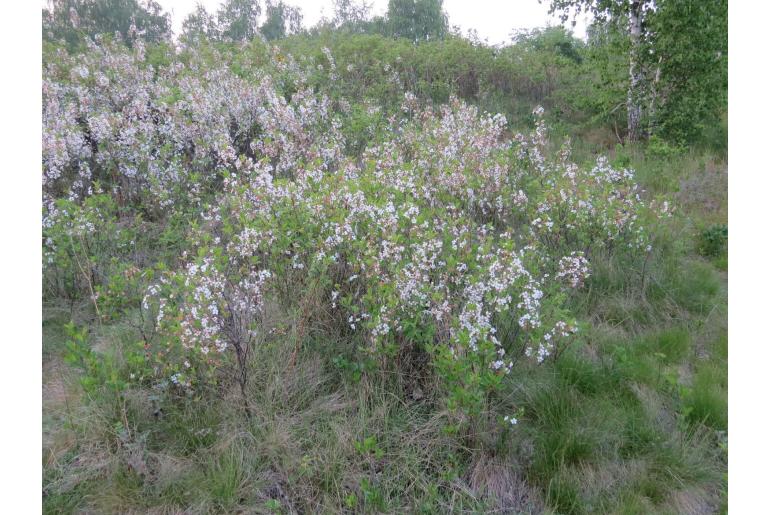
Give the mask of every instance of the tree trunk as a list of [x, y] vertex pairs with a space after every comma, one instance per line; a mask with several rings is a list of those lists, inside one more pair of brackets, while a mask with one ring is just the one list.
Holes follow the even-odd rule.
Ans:
[[628, 130], [627, 139], [630, 141], [635, 141], [639, 138], [640, 126], [642, 114], [640, 88], [642, 84], [642, 76], [639, 64], [639, 54], [641, 43], [642, 7], [642, 2], [634, 0], [631, 4], [629, 11], [629, 32], [631, 40], [631, 46], [629, 64], [629, 74], [630, 80], [627, 101], [627, 118]]
[[658, 61], [653, 81], [651, 85], [650, 101], [647, 118], [649, 120], [648, 124], [647, 133], [648, 137], [651, 135], [655, 121], [656, 102], [658, 95], [658, 89], [661, 73], [662, 55]]

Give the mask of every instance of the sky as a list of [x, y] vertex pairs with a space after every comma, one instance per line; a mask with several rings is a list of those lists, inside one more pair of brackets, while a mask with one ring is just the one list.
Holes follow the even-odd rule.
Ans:
[[[556, 17], [548, 15], [548, 0], [541, 4], [536, 0], [444, 0], [444, 8], [448, 15], [450, 26], [458, 25], [465, 35], [469, 29], [475, 29], [482, 40], [487, 40], [489, 44], [498, 44], [510, 42], [511, 33], [515, 30], [541, 27], [560, 24], [560, 20]], [[171, 13], [174, 33], [179, 34], [183, 19], [195, 9], [196, 3], [200, 2], [210, 12], [215, 12], [223, 0], [157, 0], [167, 12]], [[303, 25], [309, 27], [318, 22], [323, 16], [331, 19], [333, 12], [333, 0], [285, 0], [287, 4], [293, 5], [301, 8], [303, 15]], [[377, 16], [386, 13], [388, 0], [368, 0], [368, 4], [373, 4], [372, 13]], [[587, 21], [582, 15], [576, 21], [576, 25], [573, 30], [576, 37], [584, 38]]]

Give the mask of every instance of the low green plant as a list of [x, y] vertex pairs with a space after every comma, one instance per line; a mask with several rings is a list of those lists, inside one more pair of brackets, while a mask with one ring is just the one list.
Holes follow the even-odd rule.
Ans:
[[79, 368], [81, 372], [79, 380], [81, 385], [88, 393], [93, 394], [103, 387], [115, 394], [119, 394], [126, 390], [129, 385], [114, 362], [109, 356], [98, 354], [92, 349], [88, 337], [88, 331], [87, 327], [79, 328], [71, 322], [65, 326], [68, 337], [66, 347], [65, 360], [70, 364]]
[[728, 229], [726, 224], [715, 224], [704, 229], [699, 233], [698, 240], [698, 252], [702, 255], [707, 257], [718, 258], [725, 254], [727, 250]]

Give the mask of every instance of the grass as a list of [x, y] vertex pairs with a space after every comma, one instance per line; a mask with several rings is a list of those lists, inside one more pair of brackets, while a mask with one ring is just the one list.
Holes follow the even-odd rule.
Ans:
[[[88, 321], [89, 306], [46, 307], [44, 319], [44, 443], [43, 488], [44, 512], [331, 513], [630, 513], [726, 512], [727, 349], [726, 314], [726, 256], [702, 256], [696, 251], [699, 228], [727, 221], [712, 157], [677, 156], [666, 161], [632, 150], [626, 159], [652, 191], [678, 191], [682, 213], [660, 232], [649, 261], [619, 262], [596, 257], [586, 294], [573, 300], [575, 310], [588, 324], [580, 340], [557, 361], [538, 366], [521, 362], [507, 378], [503, 394], [487, 400], [497, 414], [522, 409], [517, 426], [505, 430], [492, 418], [480, 424], [470, 440], [446, 432], [448, 417], [430, 396], [404, 396], [403, 379], [353, 374], [333, 358], [350, 355], [349, 343], [314, 335], [297, 342], [288, 337], [271, 339], [253, 355], [248, 399], [253, 411], [250, 421], [244, 417], [238, 391], [224, 390], [221, 401], [202, 400], [163, 404], [149, 387], [129, 390], [118, 405], [101, 390], [86, 396], [77, 383], [77, 371], [62, 362], [66, 336], [62, 326], [72, 318]], [[90, 340], [97, 352], [120, 364], [123, 349], [140, 338], [125, 320], [93, 328]]]
[[727, 430], [727, 336], [726, 332], [722, 332], [710, 345], [704, 358], [697, 363], [691, 387], [685, 390], [684, 407], [688, 420], [693, 423], [701, 423], [721, 432]]

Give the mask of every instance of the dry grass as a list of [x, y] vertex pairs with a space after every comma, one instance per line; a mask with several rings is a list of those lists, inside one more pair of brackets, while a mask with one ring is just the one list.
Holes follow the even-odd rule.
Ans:
[[727, 220], [727, 207], [728, 171], [727, 164], [719, 162], [713, 159], [708, 159], [704, 164], [693, 162], [693, 169], [687, 170], [681, 180], [676, 198], [678, 208], [703, 220], [704, 223], [719, 223]]
[[637, 397], [647, 416], [658, 427], [663, 431], [668, 433], [676, 429], [676, 420], [675, 415], [670, 408], [665, 405], [666, 400], [663, 395], [647, 385], [638, 383], [633, 383], [629, 386]]
[[668, 508], [670, 512], [682, 515], [708, 515], [718, 513], [718, 502], [715, 493], [699, 487], [695, 487], [677, 491], [672, 494], [664, 509]]
[[491, 508], [490, 512], [495, 513], [528, 514], [538, 514], [543, 512], [544, 508], [543, 502], [539, 491], [528, 484], [524, 477], [522, 468], [517, 463], [503, 460], [484, 453], [479, 453], [469, 467], [468, 484], [475, 495], [486, 500]]

